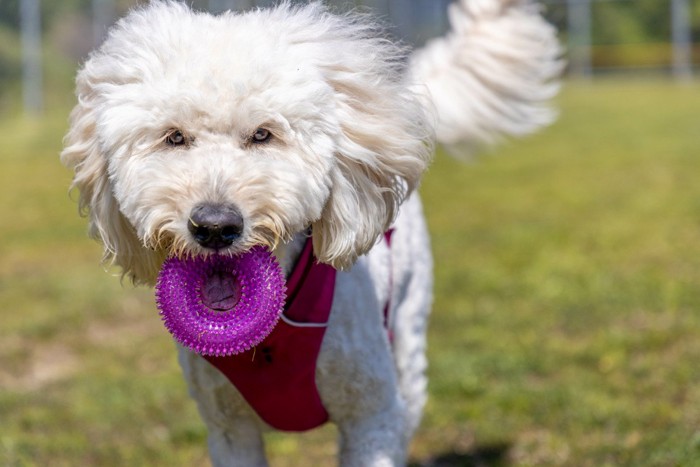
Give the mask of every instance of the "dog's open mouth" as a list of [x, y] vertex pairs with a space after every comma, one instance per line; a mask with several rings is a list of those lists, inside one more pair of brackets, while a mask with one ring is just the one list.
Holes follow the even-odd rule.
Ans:
[[241, 295], [240, 283], [235, 274], [230, 273], [220, 270], [213, 270], [203, 282], [200, 291], [202, 303], [208, 308], [214, 311], [225, 312], [232, 310], [239, 302]]

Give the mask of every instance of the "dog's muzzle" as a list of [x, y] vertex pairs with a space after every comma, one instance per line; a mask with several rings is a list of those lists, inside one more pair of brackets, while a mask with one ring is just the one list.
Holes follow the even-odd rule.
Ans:
[[222, 249], [231, 245], [240, 238], [244, 227], [244, 220], [238, 208], [231, 204], [204, 203], [196, 205], [192, 210], [188, 222], [188, 230], [198, 244], [205, 248], [216, 250]]

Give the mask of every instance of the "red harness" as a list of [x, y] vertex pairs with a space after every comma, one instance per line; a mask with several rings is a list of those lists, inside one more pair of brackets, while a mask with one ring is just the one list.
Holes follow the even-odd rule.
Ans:
[[[282, 317], [269, 336], [253, 349], [242, 353], [224, 357], [204, 356], [208, 361], [225, 375], [264, 422], [277, 429], [285, 431], [307, 431], [328, 422], [329, 416], [321, 400], [316, 384], [316, 363], [332, 306], [336, 276], [336, 270], [330, 266], [315, 261], [311, 238], [306, 243], [295, 268], [287, 281], [287, 301]], [[387, 303], [384, 312], [387, 325], [389, 308]], [[385, 239], [389, 244], [391, 234], [391, 230], [385, 234]]]

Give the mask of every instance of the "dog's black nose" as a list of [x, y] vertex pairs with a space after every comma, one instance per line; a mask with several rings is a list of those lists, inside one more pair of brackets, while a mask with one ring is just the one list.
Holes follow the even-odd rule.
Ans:
[[188, 229], [196, 241], [203, 247], [216, 250], [227, 247], [234, 243], [240, 236], [243, 230], [244, 224], [243, 218], [240, 212], [236, 206], [228, 204], [203, 203], [196, 206], [191, 211], [188, 223]]

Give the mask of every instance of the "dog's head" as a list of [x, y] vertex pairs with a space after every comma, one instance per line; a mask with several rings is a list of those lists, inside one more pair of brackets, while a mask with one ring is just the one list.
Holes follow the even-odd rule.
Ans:
[[91, 234], [103, 241], [106, 256], [136, 282], [152, 284], [163, 259], [172, 254], [237, 253], [260, 243], [273, 249], [311, 226], [316, 258], [337, 267], [346, 267], [371, 248], [393, 219], [401, 202], [416, 186], [430, 158], [430, 128], [423, 109], [402, 74], [403, 51], [381, 37], [363, 19], [333, 16], [318, 4], [298, 8], [285, 3], [275, 9], [212, 17], [174, 2], [154, 2], [120, 20], [100, 49], [91, 55], [77, 75], [77, 100], [61, 160], [75, 171], [74, 186], [80, 190], [80, 207], [89, 214]]

